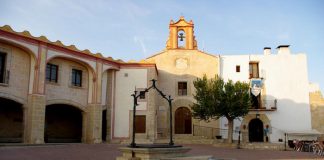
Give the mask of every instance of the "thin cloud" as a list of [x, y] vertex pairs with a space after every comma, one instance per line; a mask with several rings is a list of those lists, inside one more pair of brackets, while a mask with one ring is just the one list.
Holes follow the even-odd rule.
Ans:
[[135, 36], [133, 37], [134, 43], [138, 44], [137, 43], [139, 44], [144, 55], [146, 55], [147, 51], [145, 44], [142, 39], [137, 37], [138, 36]]

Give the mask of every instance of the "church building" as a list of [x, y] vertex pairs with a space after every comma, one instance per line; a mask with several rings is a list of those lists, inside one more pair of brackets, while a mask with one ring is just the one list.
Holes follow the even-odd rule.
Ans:
[[[108, 142], [117, 143], [128, 142], [132, 136], [133, 110], [133, 93], [140, 95], [136, 109], [135, 123], [137, 127], [135, 131], [137, 141], [144, 143], [156, 143], [168, 139], [170, 115], [168, 103], [155, 91], [145, 92], [155, 78], [157, 87], [167, 95], [172, 97], [172, 114], [174, 140], [186, 138], [190, 140], [213, 139], [217, 136], [227, 138], [227, 122], [225, 118], [207, 122], [198, 120], [191, 117], [192, 112], [190, 106], [196, 101], [193, 97], [195, 90], [193, 81], [206, 75], [209, 79], [218, 75], [226, 80], [243, 81], [251, 84], [252, 105], [248, 115], [235, 121], [234, 126], [234, 131], [241, 131], [241, 140], [246, 143], [253, 142], [263, 142], [282, 143], [286, 133], [315, 133], [312, 127], [312, 115], [310, 107], [309, 86], [306, 54], [301, 53], [295, 54], [291, 53], [288, 45], [282, 45], [277, 48], [277, 53], [273, 53], [269, 47], [265, 47], [263, 54], [239, 55], [218, 55], [206, 53], [198, 49], [198, 44], [195, 37], [193, 21], [186, 21], [182, 16], [177, 22], [171, 20], [169, 26], [169, 36], [164, 50], [138, 62], [126, 62], [103, 56], [99, 53], [92, 53], [88, 50], [79, 50], [73, 45], [67, 46], [58, 41], [54, 42], [50, 41], [44, 36], [34, 37], [28, 31], [16, 32], [9, 26], [0, 27], [0, 143], [25, 143], [32, 144], [73, 142], [94, 143]], [[238, 138], [238, 134], [234, 134], [234, 139]]]

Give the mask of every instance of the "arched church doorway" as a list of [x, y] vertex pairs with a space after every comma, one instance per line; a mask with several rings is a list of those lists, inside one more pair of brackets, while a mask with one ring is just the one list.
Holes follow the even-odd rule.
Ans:
[[192, 122], [191, 113], [189, 109], [185, 107], [179, 107], [175, 112], [175, 134], [191, 134], [192, 132]]
[[249, 123], [249, 141], [252, 142], [263, 142], [263, 123], [260, 119], [256, 118], [254, 119], [252, 119]]
[[44, 138], [46, 143], [62, 143], [81, 142], [82, 134], [82, 111], [70, 105], [60, 104], [52, 104], [54, 105], [49, 105], [46, 107], [45, 120], [45, 133]]
[[15, 102], [15, 101], [3, 98], [0, 98], [0, 143], [19, 143], [23, 141], [23, 113], [22, 104]]

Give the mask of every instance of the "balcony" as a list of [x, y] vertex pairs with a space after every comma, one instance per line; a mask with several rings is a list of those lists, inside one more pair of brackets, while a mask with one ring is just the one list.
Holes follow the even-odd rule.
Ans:
[[249, 110], [250, 111], [276, 111], [277, 109], [277, 101], [276, 99], [274, 100], [262, 100], [262, 101], [261, 105], [260, 103], [256, 104], [254, 102]]

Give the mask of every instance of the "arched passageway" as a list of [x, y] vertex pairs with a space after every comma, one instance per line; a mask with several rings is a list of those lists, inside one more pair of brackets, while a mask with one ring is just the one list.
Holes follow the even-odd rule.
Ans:
[[263, 142], [263, 122], [258, 118], [254, 118], [256, 119], [252, 119], [249, 123], [249, 141], [252, 142]]
[[192, 122], [191, 113], [189, 109], [185, 107], [179, 107], [175, 112], [175, 134], [191, 134], [192, 132]]
[[3, 98], [0, 98], [0, 143], [19, 143], [23, 141], [23, 113], [22, 104], [15, 102], [15, 101]]
[[46, 107], [45, 122], [45, 133], [44, 138], [46, 143], [64, 143], [81, 142], [82, 134], [82, 111], [70, 105], [62, 104], [52, 104], [54, 105], [49, 105]]

